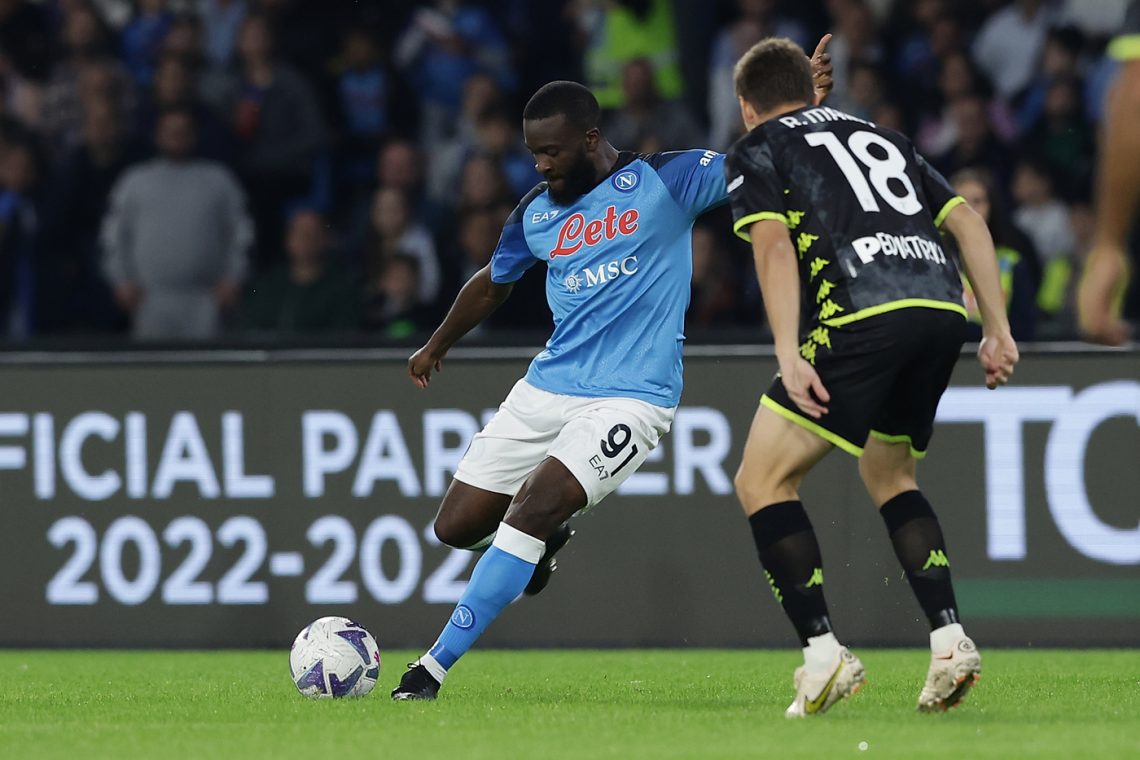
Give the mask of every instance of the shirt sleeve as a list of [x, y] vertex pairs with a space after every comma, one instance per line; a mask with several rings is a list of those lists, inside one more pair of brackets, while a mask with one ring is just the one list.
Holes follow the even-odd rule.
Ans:
[[1133, 0], [1128, 7], [1123, 27], [1120, 34], [1111, 41], [1107, 49], [1108, 54], [1111, 58], [1121, 61], [1126, 61], [1140, 59], [1140, 0]]
[[507, 219], [491, 259], [491, 278], [493, 282], [501, 284], [517, 282], [537, 260], [531, 251], [525, 238], [523, 222], [525, 210], [530, 203], [545, 190], [545, 183], [540, 183], [525, 196]]
[[674, 200], [691, 218], [695, 218], [706, 211], [727, 201], [727, 193], [723, 170], [724, 155], [711, 150], [696, 149], [652, 154], [643, 159], [652, 166], [668, 189]]
[[958, 195], [950, 184], [939, 171], [926, 161], [912, 146], [912, 151], [924, 194], [936, 226], [940, 227], [949, 213], [953, 208], [966, 202], [962, 196]]
[[775, 220], [787, 224], [782, 183], [772, 158], [770, 146], [765, 142], [758, 145], [751, 143], [738, 143], [729, 150], [724, 168], [733, 217], [733, 232], [746, 241], [751, 242], [749, 230], [754, 223], [764, 220]]

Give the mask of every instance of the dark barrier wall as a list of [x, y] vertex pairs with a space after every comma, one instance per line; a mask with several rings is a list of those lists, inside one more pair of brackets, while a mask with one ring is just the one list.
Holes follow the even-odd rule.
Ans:
[[[209, 362], [202, 363], [8, 366], [0, 374], [1, 646], [284, 646], [309, 619], [328, 614], [351, 615], [372, 630], [383, 646], [428, 646], [463, 589], [472, 555], [438, 546], [429, 525], [466, 442], [526, 368], [523, 360], [452, 360], [426, 393], [410, 386], [401, 361]], [[988, 393], [972, 360], [964, 359], [942, 404], [931, 454], [920, 467], [920, 481], [942, 517], [964, 617], [977, 640], [988, 645], [1137, 645], [1140, 640], [1140, 361], [1135, 353], [1026, 356], [1012, 387]], [[759, 572], [746, 524], [731, 493], [731, 480], [761, 390], [775, 370], [769, 357], [689, 358], [685, 396], [671, 433], [640, 473], [579, 524], [553, 584], [541, 597], [516, 604], [487, 634], [485, 644], [497, 646], [794, 646], [792, 633]], [[833, 451], [802, 493], [820, 536], [833, 618], [843, 639], [859, 644], [924, 644], [925, 629], [850, 456]]]

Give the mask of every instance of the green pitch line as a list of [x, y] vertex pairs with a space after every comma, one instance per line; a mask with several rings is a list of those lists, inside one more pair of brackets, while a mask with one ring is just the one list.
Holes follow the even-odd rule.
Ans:
[[380, 687], [364, 700], [314, 703], [297, 695], [289, 679], [286, 652], [0, 652], [0, 758], [51, 760], [162, 758], [444, 758], [462, 760], [485, 758], [652, 758], [656, 760], [722, 758], [956, 758], [1140, 758], [1140, 651], [983, 651], [983, 679], [962, 708], [940, 715], [917, 715], [913, 705], [928, 663], [928, 653], [916, 650], [857, 650], [867, 667], [869, 686], [819, 719], [787, 722], [781, 714], [792, 696], [791, 674], [800, 657], [798, 651], [612, 651], [474, 652], [456, 667], [437, 703], [392, 703], [387, 697], [412, 653], [386, 651]]

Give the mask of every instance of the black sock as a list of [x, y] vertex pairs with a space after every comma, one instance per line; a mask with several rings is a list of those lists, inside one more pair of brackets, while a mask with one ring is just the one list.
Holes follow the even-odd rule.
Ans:
[[760, 560], [774, 593], [796, 630], [802, 645], [806, 647], [809, 638], [832, 631], [822, 587], [823, 580], [821, 554], [812, 525], [800, 501], [790, 501], [771, 505], [750, 516], [749, 520]]
[[942, 532], [936, 515], [920, 490], [902, 492], [886, 502], [880, 510], [895, 550], [912, 590], [928, 619], [932, 630], [947, 625], [959, 622], [958, 614]]

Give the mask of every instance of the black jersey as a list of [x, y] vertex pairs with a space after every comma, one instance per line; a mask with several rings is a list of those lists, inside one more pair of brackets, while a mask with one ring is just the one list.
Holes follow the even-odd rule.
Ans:
[[907, 137], [829, 107], [806, 107], [765, 122], [733, 145], [726, 158], [726, 174], [736, 234], [749, 241], [748, 230], [757, 220], [772, 219], [786, 223], [799, 260], [803, 310], [801, 321], [805, 333], [823, 326], [835, 327], [894, 309], [919, 306], [964, 312], [960, 274], [955, 263], [942, 247], [939, 226], [951, 209], [965, 200], [955, 193], [946, 180], [917, 153]]

